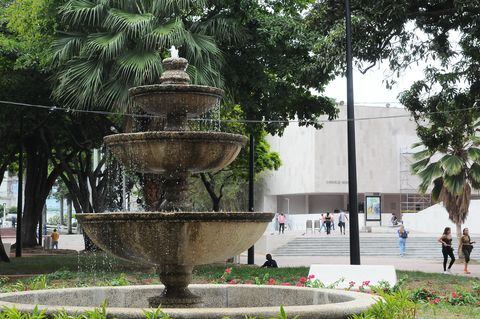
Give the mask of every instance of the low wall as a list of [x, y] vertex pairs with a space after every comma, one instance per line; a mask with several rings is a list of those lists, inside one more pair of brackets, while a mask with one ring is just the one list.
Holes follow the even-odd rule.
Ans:
[[[417, 213], [405, 214], [403, 216], [403, 221], [406, 228], [414, 231], [428, 233], [435, 233], [440, 236], [445, 227], [451, 227], [453, 233], [456, 233], [456, 227], [454, 223], [449, 220], [447, 212], [442, 203], [439, 203]], [[480, 234], [480, 200], [472, 200], [470, 204], [468, 217], [462, 228], [467, 227], [469, 228], [471, 234]]]

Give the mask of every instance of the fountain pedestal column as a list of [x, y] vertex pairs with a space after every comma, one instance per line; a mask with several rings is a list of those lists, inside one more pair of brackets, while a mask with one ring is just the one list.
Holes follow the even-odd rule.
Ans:
[[203, 304], [202, 299], [198, 296], [194, 294], [188, 289], [188, 285], [190, 284], [192, 277], [193, 266], [168, 265], [164, 265], [157, 268], [161, 282], [165, 285], [165, 288], [160, 296], [153, 297], [148, 299], [150, 307], [155, 308], [160, 306], [163, 308], [184, 308], [201, 307]]

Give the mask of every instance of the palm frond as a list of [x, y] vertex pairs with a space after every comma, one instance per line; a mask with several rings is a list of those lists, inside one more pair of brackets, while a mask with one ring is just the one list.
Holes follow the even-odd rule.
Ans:
[[131, 51], [126, 54], [118, 58], [116, 62], [118, 68], [116, 72], [118, 77], [124, 81], [131, 83], [134, 85], [139, 85], [147, 83], [151, 83], [159, 78], [162, 72], [161, 56], [157, 52], [139, 51]]
[[430, 161], [430, 158], [426, 158], [421, 160], [420, 160], [416, 162], [411, 165], [411, 171], [415, 174], [417, 174], [419, 171], [423, 170]]
[[204, 8], [207, 4], [207, 0], [154, 0], [152, 3], [152, 12], [157, 15], [161, 14], [177, 12], [187, 12], [192, 11], [193, 8]]
[[127, 38], [124, 32], [120, 32], [116, 33], [96, 33], [89, 35], [85, 47], [85, 54], [90, 55], [98, 55], [102, 59], [111, 60], [115, 58], [122, 53], [125, 48]]
[[443, 178], [440, 177], [440, 178], [435, 179], [433, 182], [433, 186], [431, 194], [433, 201], [435, 202], [439, 201], [440, 196], [443, 186]]
[[84, 25], [97, 26], [102, 22], [107, 11], [108, 5], [109, 0], [94, 0], [90, 1], [86, 0], [70, 0], [65, 5], [60, 8], [60, 12], [64, 20], [74, 25], [80, 26]]
[[151, 48], [155, 50], [168, 48], [173, 45], [178, 45], [183, 42], [184, 37], [185, 39], [186, 31], [182, 19], [176, 18], [166, 22], [156, 27], [144, 37], [144, 49]]
[[472, 178], [475, 183], [471, 183], [474, 184], [480, 184], [480, 164], [476, 163], [473, 163], [470, 168], [468, 172], [468, 176]]
[[433, 180], [437, 178], [442, 176], [444, 172], [443, 170], [440, 162], [433, 162], [435, 163], [431, 163], [424, 168], [426, 169], [421, 170], [418, 174], [422, 181], [419, 187], [419, 191], [424, 194], [428, 188], [431, 184]]
[[420, 160], [428, 157], [428, 158], [432, 156], [432, 152], [430, 150], [426, 149], [423, 150], [418, 152], [417, 152], [413, 154], [413, 158], [416, 160]]
[[456, 195], [460, 195], [462, 192], [466, 183], [465, 175], [463, 174], [452, 175], [446, 175], [443, 177], [444, 183], [444, 187], [448, 189], [452, 194]]
[[478, 148], [472, 147], [467, 150], [468, 157], [473, 161], [476, 162], [480, 162], [480, 149]]
[[82, 33], [78, 32], [72, 32], [68, 33], [64, 33], [53, 42], [51, 49], [53, 53], [53, 62], [55, 66], [66, 61], [74, 57], [79, 54], [81, 49], [83, 45], [86, 40], [86, 35]]
[[123, 11], [115, 8], [113, 8], [108, 11], [108, 14], [103, 24], [103, 26], [109, 30], [122, 31], [133, 37], [140, 37], [150, 32], [152, 28], [151, 23], [155, 18], [152, 13], [136, 13]]
[[452, 176], [459, 174], [462, 170], [465, 163], [464, 162], [461, 158], [455, 155], [445, 154], [440, 161], [444, 170], [445, 170], [446, 174]]

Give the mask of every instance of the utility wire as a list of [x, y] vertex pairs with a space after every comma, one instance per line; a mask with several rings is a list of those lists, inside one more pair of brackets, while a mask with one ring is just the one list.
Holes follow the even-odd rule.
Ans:
[[[63, 108], [55, 106], [50, 106], [17, 102], [0, 100], [0, 104], [19, 106], [23, 106], [33, 108], [43, 109], [51, 111], [59, 111], [77, 113], [86, 113], [104, 115], [110, 115], [125, 116], [137, 118], [159, 118], [162, 116], [156, 115], [115, 112], [106, 111], [90, 110]], [[277, 123], [281, 124], [290, 123], [325, 123], [344, 122], [348, 122], [348, 119], [320, 120], [315, 121], [305, 120], [239, 120], [219, 119], [197, 118], [191, 118], [190, 121], [206, 121], [230, 123]], [[395, 115], [371, 117], [356, 118], [352, 121], [382, 120], [380, 119], [410, 118], [411, 114], [404, 114], [402, 115]], [[477, 109], [477, 106], [453, 110], [439, 111], [426, 113], [426, 115], [439, 114], [444, 114], [467, 111], [470, 110]]]

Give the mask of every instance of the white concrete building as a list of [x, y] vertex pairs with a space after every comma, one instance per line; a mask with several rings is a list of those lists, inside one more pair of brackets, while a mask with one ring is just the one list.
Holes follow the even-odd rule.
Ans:
[[[316, 214], [337, 209], [348, 210], [347, 126], [346, 120], [346, 106], [339, 105], [340, 113], [337, 121], [327, 122], [322, 129], [307, 128], [292, 124], [287, 128], [282, 137], [274, 136], [267, 137], [272, 149], [280, 154], [282, 165], [278, 171], [269, 172], [264, 176], [261, 195], [257, 197], [256, 205], [260, 210], [296, 214]], [[357, 104], [355, 108], [356, 129], [357, 176], [359, 199], [359, 210], [363, 211], [364, 196], [368, 194], [379, 194], [382, 200], [381, 205], [382, 213], [386, 214], [418, 211], [430, 206], [430, 197], [416, 194], [419, 182], [417, 177], [411, 175], [409, 167], [412, 162], [411, 149], [412, 144], [418, 141], [415, 130], [415, 123], [411, 120], [408, 112], [402, 108], [361, 106]]]
[[0, 205], [4, 205], [8, 208], [13, 206], [17, 206], [18, 183], [18, 177], [15, 175], [11, 175], [7, 172], [6, 172], [3, 179], [2, 183], [0, 186]]

